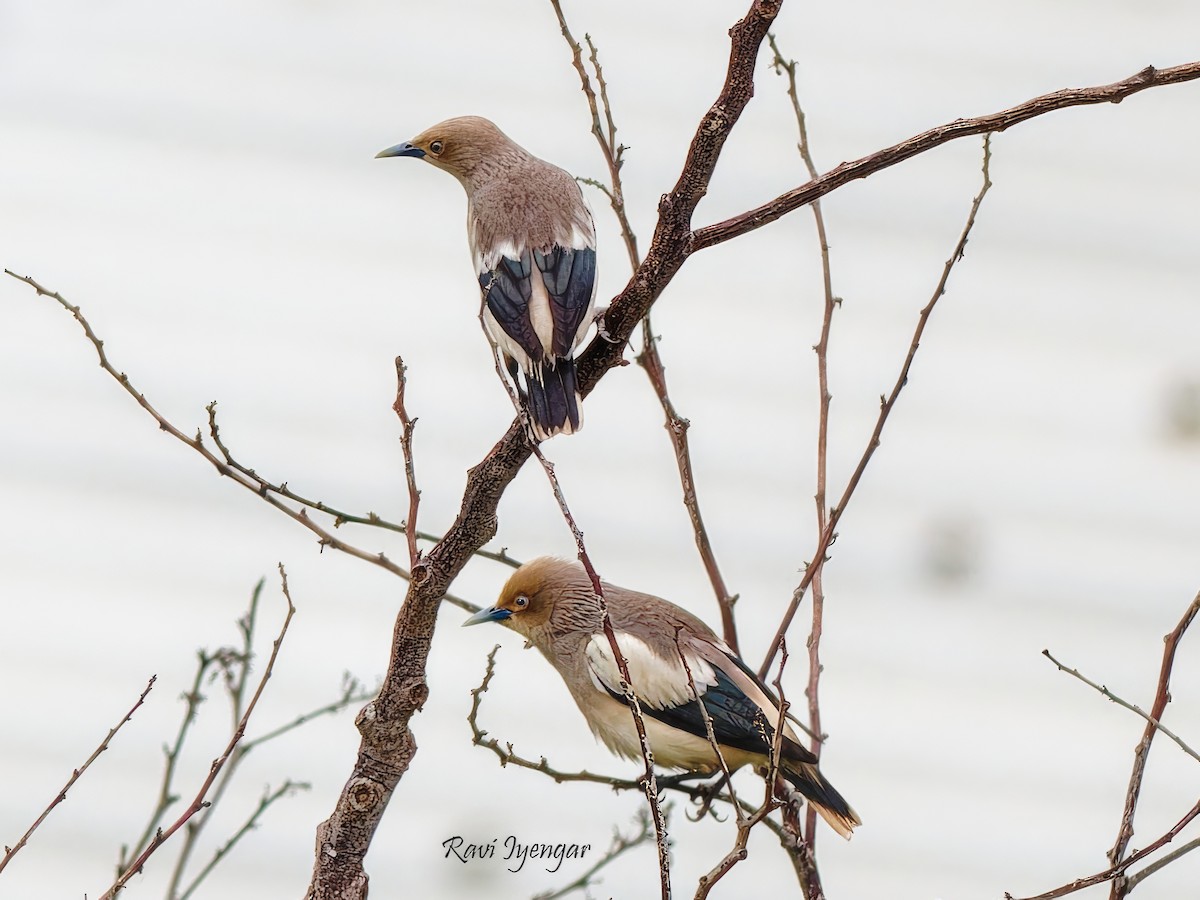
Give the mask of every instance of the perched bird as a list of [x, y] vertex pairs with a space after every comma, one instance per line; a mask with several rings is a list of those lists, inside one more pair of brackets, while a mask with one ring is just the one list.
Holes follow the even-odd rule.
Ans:
[[[567, 172], [530, 154], [487, 119], [471, 116], [448, 119], [407, 141], [382, 151], [376, 157], [416, 157], [456, 176], [468, 197], [467, 237], [482, 292], [482, 321], [489, 340], [499, 349], [531, 420], [533, 434], [538, 440], [579, 430], [582, 423], [573, 352], [592, 322], [596, 286], [596, 239], [592, 216], [578, 184]], [[524, 375], [524, 387], [517, 378], [518, 369]]]
[[[762, 773], [767, 769], [780, 714], [777, 697], [711, 629], [691, 613], [661, 598], [603, 583], [603, 593], [618, 644], [626, 661], [655, 761], [669, 768], [711, 772], [720, 767], [691, 685], [707, 713], [725, 765], [731, 771], [749, 763]], [[464, 626], [497, 620], [535, 645], [560, 674], [595, 735], [615, 753], [628, 758], [641, 758], [640, 743], [609, 641], [602, 630], [602, 614], [589, 577], [579, 563], [542, 556], [522, 566], [507, 581], [496, 604], [469, 617]], [[780, 774], [809, 801], [834, 830], [848, 839], [861, 819], [818, 769], [817, 761], [785, 721], [781, 745]]]

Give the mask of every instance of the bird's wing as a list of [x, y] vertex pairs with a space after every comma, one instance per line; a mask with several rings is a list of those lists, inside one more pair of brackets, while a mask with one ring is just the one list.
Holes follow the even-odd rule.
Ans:
[[[521, 353], [532, 362], [569, 357], [579, 334], [584, 328], [594, 295], [596, 264], [595, 250], [590, 247], [566, 247], [556, 244], [545, 251], [508, 247], [480, 259], [479, 280], [486, 310], [501, 333], [492, 336], [510, 355], [520, 359]], [[512, 352], [508, 342], [516, 345], [522, 353]]]
[[[704, 716], [694, 698], [688, 678], [688, 670], [718, 743], [753, 753], [770, 754], [779, 709], [772, 704], [752, 673], [722, 645], [695, 638], [681, 640], [679, 646], [687, 665], [685, 669], [678, 655], [673, 659], [665, 658], [637, 636], [618, 630], [617, 642], [628, 665], [634, 692], [645, 715], [704, 739], [708, 737]], [[619, 701], [626, 702], [620, 686], [620, 676], [607, 638], [600, 633], [589, 641], [586, 650], [589, 669], [597, 686]], [[797, 742], [794, 749], [807, 753]], [[784, 735], [792, 737], [788, 728]]]
[[584, 324], [593, 301], [596, 270], [596, 254], [593, 247], [572, 248], [555, 245], [545, 253], [535, 251], [534, 260], [550, 298], [550, 305], [554, 323], [552, 352], [556, 357], [563, 358], [570, 356], [581, 328]]
[[511, 249], [509, 254], [497, 254], [493, 260], [485, 260], [478, 274], [486, 311], [485, 323], [489, 314], [500, 333], [493, 333], [493, 338], [509, 356], [540, 362], [546, 353], [543, 343], [535, 327], [531, 306], [533, 300], [532, 253], [528, 250], [518, 253]]

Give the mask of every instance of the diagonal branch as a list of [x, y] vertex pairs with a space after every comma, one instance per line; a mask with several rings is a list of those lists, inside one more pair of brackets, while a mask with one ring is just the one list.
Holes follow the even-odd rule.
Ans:
[[990, 178], [990, 136], [985, 136], [982, 169], [983, 183], [971, 206], [965, 226], [951, 255], [945, 263], [942, 274], [929, 301], [919, 314], [918, 322], [897, 379], [890, 394], [881, 398], [881, 408], [871, 437], [837, 504], [829, 510], [828, 520], [820, 534], [813, 559], [795, 590], [759, 672], [760, 677], [765, 677], [804, 596], [815, 575], [821, 570], [818, 562], [823, 563], [826, 553], [836, 536], [835, 529], [879, 444], [884, 427], [905, 385], [927, 323], [936, 304], [945, 292], [950, 275], [955, 265], [964, 256], [966, 245], [984, 198], [992, 186]]
[[[411, 763], [417, 748], [408, 723], [427, 698], [426, 666], [440, 600], [472, 554], [497, 533], [496, 507], [506, 488], [529, 457], [532, 450], [523, 421], [518, 416], [482, 462], [469, 471], [459, 515], [442, 540], [425, 555], [422, 581], [412, 581], [395, 623], [391, 658], [380, 694], [357, 717], [362, 743], [352, 772], [329, 819], [317, 828], [317, 852], [308, 898], [361, 898], [366, 896], [367, 878], [362, 862], [396, 785]], [[620, 364], [626, 340], [685, 259], [691, 232], [691, 216], [703, 195], [727, 137], [751, 97], [758, 50], [782, 0], [755, 0], [746, 16], [731, 29], [731, 51], [726, 80], [719, 97], [701, 120], [677, 185], [660, 202], [660, 218], [648, 254], [631, 281], [609, 308], [604, 319], [608, 338], [596, 338], [580, 358], [578, 383], [583, 393], [589, 393], [608, 370]]]
[[[1054, 900], [1086, 888], [1107, 882], [1121, 875], [1135, 863], [1150, 855], [1169, 843], [1194, 819], [1200, 815], [1200, 802], [1197, 802], [1170, 830], [1144, 848], [1132, 854], [1108, 869], [1090, 876], [1084, 877], [1047, 892], [1021, 900]], [[1005, 892], [1005, 900], [1017, 900], [1011, 893]]]
[[1064, 89], [1037, 97], [1009, 109], [973, 118], [959, 119], [936, 127], [892, 146], [853, 161], [843, 163], [827, 173], [778, 197], [770, 202], [727, 220], [696, 230], [688, 252], [694, 252], [748, 233], [814, 201], [853, 181], [867, 177], [941, 145], [963, 137], [1001, 132], [1041, 115], [1075, 106], [1117, 103], [1142, 90], [1200, 79], [1200, 60], [1164, 69], [1150, 66], [1118, 82], [1093, 87]]
[[119, 730], [128, 722], [143, 704], [154, 686], [157, 676], [153, 675], [133, 705], [122, 718], [107, 734], [100, 744], [80, 767], [74, 770], [60, 791], [12, 848], [4, 847], [4, 854], [0, 858], [0, 871], [1, 873], [11, 860], [27, 843], [30, 837], [57, 806], [66, 800], [68, 792], [96, 759], [105, 751]]
[[[1164, 650], [1155, 697], [1143, 736], [1135, 749], [1135, 757], [1117, 839], [1108, 854], [1110, 863], [1116, 864], [1124, 856], [1133, 833], [1133, 821], [1146, 763], [1153, 740], [1170, 699], [1169, 685], [1177, 646], [1200, 609], [1200, 593], [1198, 593], [1176, 626], [1164, 639]], [[1113, 881], [1112, 900], [1118, 900], [1132, 889], [1137, 880], [1151, 873], [1153, 866], [1126, 880], [1123, 876]]]
[[198, 813], [209, 806], [207, 795], [241, 740], [250, 719], [272, 674], [280, 650], [295, 612], [295, 607], [291, 599], [284, 567], [280, 563], [281, 591], [287, 606], [287, 610], [258, 684], [221, 756], [213, 760], [209, 773], [189, 806], [174, 823], [165, 830], [159, 829], [144, 850], [128, 865], [99, 900], [114, 900], [132, 876], [141, 872], [150, 856]]

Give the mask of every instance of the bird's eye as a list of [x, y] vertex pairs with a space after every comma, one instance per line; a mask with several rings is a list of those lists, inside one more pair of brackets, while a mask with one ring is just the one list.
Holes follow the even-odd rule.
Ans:
[[437, 155], [441, 153], [443, 149], [443, 142], [440, 140], [436, 140], [430, 143], [430, 149], [431, 153]]
[[518, 609], [523, 609], [527, 607], [530, 599], [524, 595], [518, 595], [514, 600], [514, 606]]

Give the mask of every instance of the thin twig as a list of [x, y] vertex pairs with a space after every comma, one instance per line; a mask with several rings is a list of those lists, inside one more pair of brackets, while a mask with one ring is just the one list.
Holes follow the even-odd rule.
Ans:
[[[783, 732], [788, 716], [788, 704], [782, 680], [789, 656], [786, 639], [781, 644], [777, 671], [773, 683], [779, 700], [780, 710], [773, 741], [768, 783], [779, 787], [778, 793], [788, 798], [789, 802], [783, 805], [783, 820], [780, 836], [781, 844], [791, 860], [803, 893], [807, 900], [824, 900], [823, 889], [816, 861], [814, 844], [802, 833], [800, 822], [791, 799], [795, 794], [780, 774]], [[814, 809], [810, 802], [806, 810], [811, 814]], [[815, 734], [810, 736], [818, 743], [818, 738]]]
[[408, 514], [405, 523], [405, 533], [408, 545], [410, 570], [416, 573], [421, 556], [417, 543], [417, 516], [419, 507], [420, 493], [416, 483], [412, 443], [413, 432], [416, 420], [409, 417], [405, 403], [406, 375], [406, 366], [401, 356], [396, 356], [395, 361], [397, 377], [397, 392], [393, 407], [402, 425], [401, 442], [409, 501]]
[[551, 767], [544, 755], [537, 763], [514, 752], [512, 743], [501, 744], [497, 739], [488, 737], [489, 732], [479, 727], [478, 718], [483, 694], [487, 691], [494, 674], [496, 653], [501, 649], [498, 643], [488, 655], [484, 677], [479, 686], [471, 690], [472, 705], [467, 717], [473, 736], [473, 744], [491, 750], [498, 758], [502, 767], [512, 764], [522, 768], [542, 772], [558, 783], [573, 781], [583, 781], [603, 784], [616, 789], [640, 789], [640, 781], [604, 776], [585, 771], [575, 772], [563, 772]]
[[[822, 533], [827, 523], [826, 505], [828, 460], [828, 439], [831, 396], [828, 374], [828, 351], [834, 311], [839, 302], [833, 293], [830, 251], [825, 222], [820, 201], [815, 199], [810, 205], [814, 220], [821, 262], [824, 305], [820, 337], [814, 349], [817, 358], [819, 405], [817, 436], [815, 508], [818, 534]], [[819, 760], [823, 739], [820, 709], [820, 679], [823, 668], [820, 657], [820, 644], [823, 631], [823, 612], [825, 597], [823, 590], [824, 555], [814, 559], [812, 581], [812, 624], [808, 641], [809, 661], [809, 677], [805, 692], [808, 704], [809, 725], [814, 733], [810, 743], [810, 750]], [[811, 151], [807, 133], [806, 118], [799, 100], [796, 76], [797, 62], [784, 60], [773, 34], [766, 38], [773, 54], [772, 64], [776, 72], [786, 74], [787, 89], [798, 131], [797, 149], [810, 178], [818, 178], [818, 172]], [[804, 838], [810, 849], [815, 848], [817, 829], [815, 808], [810, 804], [806, 810]]]
[[[945, 291], [950, 274], [958, 261], [963, 258], [967, 242], [984, 198], [992, 185], [990, 177], [990, 134], [983, 140], [982, 186], [972, 203], [967, 220], [955, 248], [945, 264], [940, 278], [929, 301], [919, 314], [917, 324], [898, 377], [889, 395], [881, 398], [880, 412], [868, 443], [837, 504], [830, 509], [825, 528], [821, 531], [813, 558], [814, 562], [823, 561], [830, 546], [836, 538], [836, 527], [876, 450], [880, 444], [881, 436], [889, 416], [905, 385], [927, 323], [934, 308]], [[811, 582], [819, 567], [810, 562], [794, 593], [759, 671], [760, 677], [764, 677]]]
[[696, 229], [691, 237], [690, 252], [695, 252], [750, 232], [808, 204], [855, 180], [865, 178], [954, 140], [965, 137], [998, 133], [1037, 117], [1075, 106], [1117, 103], [1143, 90], [1200, 79], [1200, 60], [1168, 68], [1149, 66], [1126, 78], [1110, 84], [1083, 88], [1067, 88], [1037, 97], [1009, 109], [987, 115], [957, 120], [935, 127], [892, 146], [850, 162], [844, 162], [823, 175], [787, 192], [768, 203], [719, 223]]
[[[1138, 883], [1188, 853], [1200, 847], [1200, 838], [1196, 838], [1164, 856], [1135, 873], [1124, 880], [1124, 889], [1126, 894], [1132, 892]], [[1113, 879], [1115, 883], [1119, 879]]]
[[[231, 730], [235, 733], [244, 714], [254, 647], [258, 611], [265, 579], [260, 579], [253, 592], [245, 614], [236, 622], [242, 638], [242, 648], [225, 652], [218, 651], [214, 656], [222, 670], [230, 703]], [[240, 745], [234, 749], [203, 810], [188, 821], [169, 881], [166, 896], [172, 900], [177, 900], [185, 871], [200, 837], [225, 793], [245, 751], [245, 747]]]
[[539, 446], [535, 444], [532, 452], [540, 463], [546, 475], [565, 522], [573, 535], [579, 559], [590, 579], [595, 597], [600, 607], [602, 628], [611, 649], [619, 673], [623, 695], [630, 710], [638, 736], [644, 769], [643, 788], [655, 827], [662, 900], [671, 900], [669, 847], [666, 821], [659, 799], [652, 752], [639, 700], [633, 686], [627, 661], [618, 643], [604, 595], [603, 584], [592, 563], [585, 547], [583, 534], [570, 510], [555, 471], [554, 464], [545, 457]]
[[[736, 598], [729, 593], [717, 562], [699, 506], [687, 433], [691, 423], [678, 413], [669, 396], [664, 365], [660, 356], [648, 311], [642, 321], [643, 349], [635, 360], [646, 372], [664, 411], [666, 428], [674, 450], [682, 488], [684, 504], [689, 516], [700, 555], [716, 596], [722, 621], [723, 638], [734, 652], [739, 652], [733, 605]], [[571, 34], [558, 0], [550, 0], [557, 16], [562, 34], [572, 52], [573, 62], [592, 115], [592, 130], [609, 170], [610, 187], [593, 179], [582, 179], [587, 183], [599, 188], [608, 198], [619, 223], [632, 271], [636, 272], [641, 263], [635, 235], [627, 217], [620, 171], [625, 147], [617, 142], [617, 131], [596, 47], [590, 37], [585, 35], [598, 89], [593, 87], [582, 58], [582, 50]], [[601, 126], [602, 110], [606, 127]]]
[[1050, 660], [1058, 669], [1074, 677], [1092, 688], [1114, 703], [1134, 713], [1144, 719], [1150, 728], [1161, 732], [1175, 743], [1188, 755], [1200, 763], [1200, 754], [1186, 743], [1176, 734], [1161, 723], [1159, 719], [1147, 713], [1138, 706], [1125, 700], [1111, 691], [1105, 686], [1092, 681], [1077, 670], [1066, 666], [1053, 656], [1049, 650], [1043, 649], [1042, 654]]
[[[30, 276], [21, 276], [5, 268], [5, 273], [29, 285], [41, 296], [51, 298], [72, 314], [97, 352], [101, 366], [157, 423], [159, 428], [204, 457], [218, 472], [256, 495], [317, 535], [321, 546], [329, 546], [342, 552], [380, 566], [406, 580], [410, 577], [407, 571], [393, 563], [382, 553], [372, 554], [338, 539], [308, 516], [306, 506], [334, 514], [332, 509], [321, 504], [303, 500], [286, 489], [286, 485], [273, 485], [255, 474], [253, 470], [242, 466], [234, 460], [219, 439], [215, 415], [215, 402], [207, 406], [211, 433], [225, 459], [218, 458], [206, 447], [199, 432], [193, 437], [187, 436], [162, 415], [132, 383], [126, 374], [115, 369], [109, 361], [102, 341], [96, 334], [79, 307], [68, 303], [59, 293], [45, 288]], [[282, 501], [280, 497], [300, 503], [302, 508], [295, 509]], [[344, 521], [351, 521], [343, 514], [336, 514]], [[369, 524], [381, 524], [382, 520], [377, 519]]]
[[205, 879], [247, 833], [256, 828], [259, 820], [269, 807], [279, 800], [298, 791], [310, 790], [311, 784], [286, 780], [281, 786], [272, 791], [268, 789], [260, 800], [258, 806], [232, 836], [216, 850], [212, 858], [198, 873], [182, 892], [174, 896], [179, 900], [188, 900]]
[[[1079, 879], [1047, 892], [1020, 900], [1052, 900], [1098, 884], [1104, 883], [1122, 874], [1133, 865], [1172, 841], [1188, 824], [1200, 814], [1200, 802], [1197, 802], [1171, 829], [1146, 847], [1132, 854], [1117, 864], [1104, 871]], [[1005, 892], [1005, 900], [1017, 900], [1011, 893]]]
[[[736, 801], [736, 793], [733, 786], [731, 774], [714, 732], [711, 716], [700, 695], [690, 666], [682, 648], [679, 636], [683, 626], [677, 625], [675, 629], [675, 639], [676, 649], [686, 675], [692, 700], [697, 706], [705, 726], [706, 736], [717, 760], [730, 796]], [[735, 802], [733, 805], [738, 823], [744, 822], [744, 815], [740, 805]]]
[[117, 874], [124, 872], [130, 859], [140, 854], [151, 840], [168, 808], [180, 798], [172, 792], [173, 780], [180, 755], [191, 726], [195, 722], [199, 706], [205, 699], [201, 690], [210, 666], [215, 662], [215, 657], [202, 650], [197, 652], [198, 662], [191, 689], [182, 695], [185, 705], [184, 715], [176, 734], [173, 745], [163, 747], [165, 762], [158, 798], [143, 832], [131, 846], [123, 846], [118, 859]]
[[287, 605], [287, 611], [256, 689], [222, 754], [212, 762], [209, 773], [189, 806], [177, 820], [164, 831], [160, 829], [146, 847], [99, 899], [113, 900], [133, 875], [141, 872], [148, 858], [195, 815], [209, 805], [206, 796], [240, 741], [250, 718], [273, 672], [273, 668], [295, 611], [287, 584], [286, 573], [281, 563], [279, 567], [282, 593]]
[[717, 601], [722, 627], [722, 637], [735, 654], [740, 653], [734, 609], [737, 597], [729, 592], [720, 569], [700, 508], [691, 459], [688, 433], [691, 422], [678, 413], [670, 397], [666, 379], [666, 370], [658, 349], [658, 340], [653, 333], [649, 313], [643, 320], [643, 349], [635, 361], [645, 370], [663, 410], [665, 418], [664, 426], [671, 440], [681, 483], [684, 506], [688, 513], [697, 547]]
[[342, 694], [333, 701], [304, 713], [287, 723], [249, 740], [243, 740], [241, 745], [242, 755], [248, 754], [252, 750], [297, 728], [317, 718], [339, 712], [352, 705], [370, 700], [378, 691], [364, 689], [359, 681], [348, 673], [343, 673]]
[[[536, 894], [531, 900], [559, 900], [577, 890], [585, 890], [594, 884], [593, 879], [598, 872], [629, 850], [641, 845], [651, 839], [653, 835], [651, 819], [645, 809], [639, 809], [637, 819], [639, 827], [637, 832], [627, 837], [615, 828], [612, 844], [602, 857], [574, 881], [554, 891]], [[665, 812], [669, 815], [669, 806]]]
[[[1133, 820], [1140, 791], [1145, 767], [1154, 737], [1159, 728], [1156, 724], [1163, 716], [1170, 698], [1169, 684], [1176, 650], [1179, 642], [1200, 609], [1200, 592], [1191, 603], [1174, 629], [1164, 637], [1164, 651], [1154, 700], [1146, 728], [1134, 752], [1134, 760], [1117, 838], [1108, 855], [1110, 863], [1115, 864], [1123, 857], [1133, 834]], [[1123, 876], [1114, 880], [1110, 894], [1110, 900], [1120, 900], [1132, 887], [1136, 876], [1127, 880]]]
[[27, 843], [36, 830], [57, 806], [66, 800], [68, 792], [83, 775], [94, 761], [106, 750], [117, 733], [129, 721], [144, 702], [154, 686], [157, 676], [152, 674], [146, 686], [133, 705], [116, 725], [110, 729], [106, 736], [82, 765], [73, 771], [71, 775], [55, 797], [21, 837], [12, 847], [5, 846], [3, 855], [0, 859], [0, 872], [2, 872], [11, 860]]

